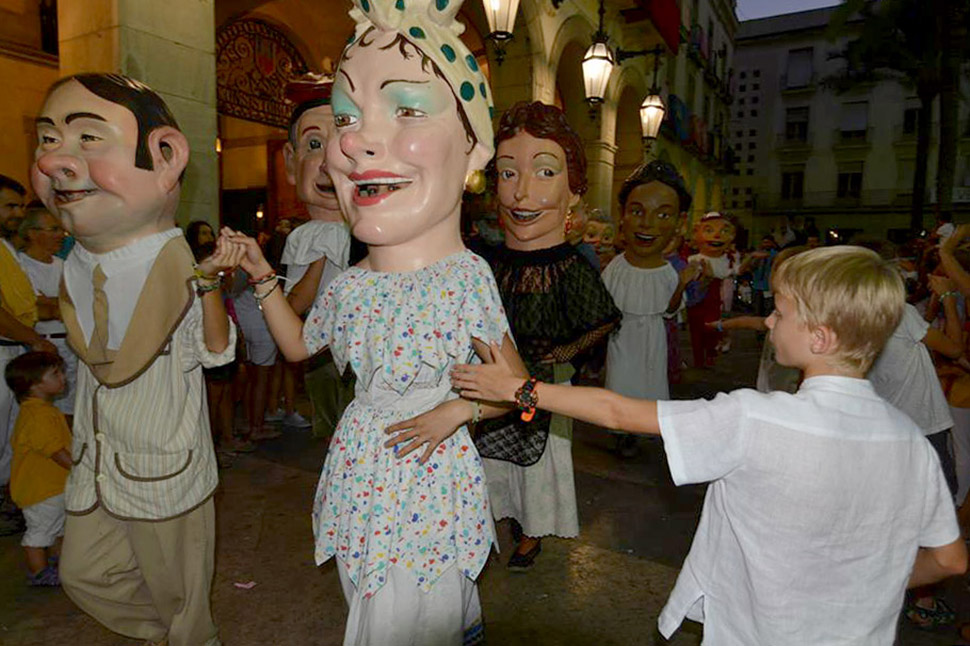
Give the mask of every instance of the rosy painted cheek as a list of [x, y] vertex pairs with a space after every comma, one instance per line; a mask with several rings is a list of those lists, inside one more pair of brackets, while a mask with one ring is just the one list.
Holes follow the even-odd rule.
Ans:
[[417, 166], [426, 166], [430, 160], [447, 160], [451, 155], [454, 140], [449, 140], [444, 134], [442, 130], [437, 130], [430, 128], [417, 128], [398, 137], [392, 146], [393, 150], [402, 160]]

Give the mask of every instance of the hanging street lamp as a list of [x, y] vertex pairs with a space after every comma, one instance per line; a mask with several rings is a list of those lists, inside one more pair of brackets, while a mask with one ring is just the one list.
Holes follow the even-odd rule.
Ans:
[[604, 18], [605, 10], [603, 0], [599, 1], [599, 28], [593, 35], [592, 43], [586, 52], [582, 60], [582, 68], [586, 100], [592, 107], [605, 101], [606, 90], [612, 70], [616, 63], [615, 57], [608, 43], [609, 38], [604, 29]]
[[498, 65], [501, 65], [505, 57], [504, 44], [513, 38], [513, 31], [519, 0], [482, 0], [485, 14], [488, 22], [489, 32], [486, 38], [492, 40], [495, 48], [495, 59]]

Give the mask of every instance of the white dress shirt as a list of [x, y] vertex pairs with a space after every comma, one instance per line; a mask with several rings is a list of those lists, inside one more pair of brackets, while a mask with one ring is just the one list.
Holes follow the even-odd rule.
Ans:
[[677, 484], [710, 482], [699, 526], [678, 580], [658, 621], [661, 632], [669, 638], [685, 617], [704, 622], [704, 643], [728, 646], [892, 645], [897, 621], [918, 547], [939, 547], [960, 539], [952, 500], [934, 450], [914, 422], [877, 395], [868, 380], [826, 376], [807, 379], [796, 394], [739, 390], [710, 400], [659, 402], [658, 414], [671, 475]]
[[160, 250], [170, 239], [184, 234], [178, 227], [140, 239], [124, 247], [102, 254], [95, 254], [86, 250], [80, 245], [76, 245], [65, 263], [64, 274], [68, 294], [76, 307], [78, 322], [88, 344], [94, 329], [93, 305], [94, 301], [92, 278], [95, 267], [100, 264], [106, 279], [104, 289], [108, 303], [108, 350], [117, 350], [121, 344], [149, 273]]

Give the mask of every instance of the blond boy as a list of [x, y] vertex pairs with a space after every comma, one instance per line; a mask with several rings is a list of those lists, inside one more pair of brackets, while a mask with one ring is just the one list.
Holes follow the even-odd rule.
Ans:
[[797, 394], [736, 391], [705, 401], [657, 402], [627, 398], [599, 389], [565, 388], [539, 383], [530, 392], [498, 359], [494, 365], [456, 367], [453, 380], [466, 397], [519, 402], [520, 407], [536, 406], [608, 427], [662, 435], [673, 480], [678, 484], [710, 482], [701, 519], [690, 552], [658, 623], [667, 638], [688, 618], [705, 623], [705, 644], [734, 645], [892, 644], [905, 589], [965, 572], [968, 556], [957, 526], [953, 506], [935, 451], [910, 419], [879, 397], [863, 376], [900, 320], [904, 301], [903, 283], [897, 272], [873, 252], [857, 247], [813, 249], [787, 261], [773, 277], [776, 309], [766, 321], [780, 363], [801, 369], [806, 377]]

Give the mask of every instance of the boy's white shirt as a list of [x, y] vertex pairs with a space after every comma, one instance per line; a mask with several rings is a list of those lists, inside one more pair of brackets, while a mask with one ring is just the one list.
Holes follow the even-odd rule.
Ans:
[[879, 397], [868, 380], [820, 375], [806, 380], [797, 394], [762, 394], [747, 389], [719, 395], [713, 400], [658, 402], [658, 414], [671, 474], [677, 485], [710, 481], [700, 524], [676, 585], [658, 621], [661, 632], [669, 638], [685, 617], [705, 622], [705, 643], [724, 645], [892, 644], [897, 618], [918, 547], [939, 547], [960, 537], [951, 497], [933, 449], [910, 419]]

